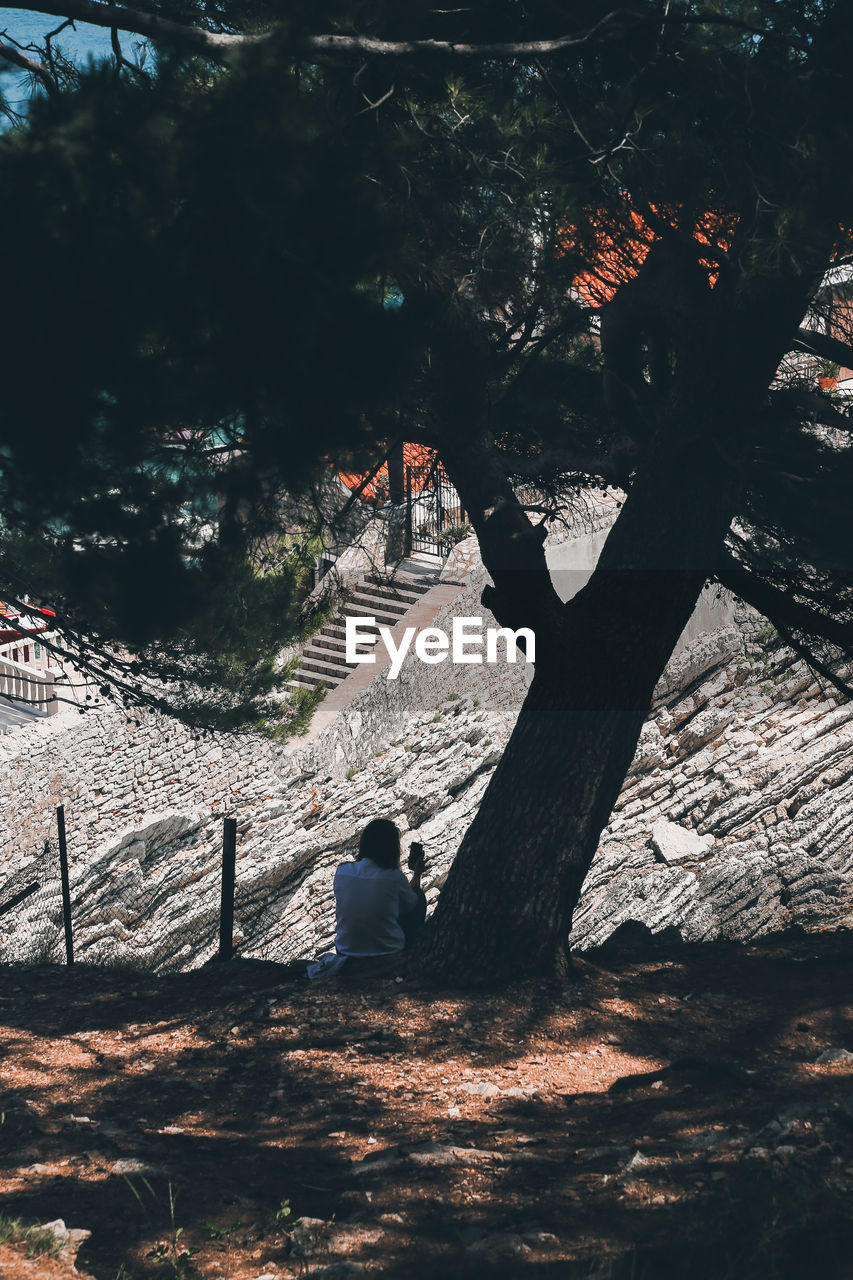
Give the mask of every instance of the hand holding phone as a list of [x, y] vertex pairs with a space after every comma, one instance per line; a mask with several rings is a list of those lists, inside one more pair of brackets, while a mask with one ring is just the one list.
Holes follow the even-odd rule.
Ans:
[[407, 864], [410, 871], [422, 870], [425, 860], [425, 851], [422, 843], [416, 841], [411, 844], [408, 856]]

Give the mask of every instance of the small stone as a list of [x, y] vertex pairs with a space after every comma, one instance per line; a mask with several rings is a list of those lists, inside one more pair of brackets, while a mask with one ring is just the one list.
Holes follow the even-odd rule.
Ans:
[[89, 1230], [77, 1228], [67, 1228], [63, 1219], [57, 1219], [41, 1225], [39, 1229], [44, 1232], [50, 1232], [55, 1238], [58, 1248], [58, 1258], [73, 1270], [77, 1253], [83, 1244], [92, 1235]]
[[502, 1259], [522, 1257], [528, 1253], [529, 1249], [520, 1236], [509, 1234], [499, 1234], [495, 1233], [487, 1236], [467, 1246], [466, 1251], [469, 1255], [480, 1257], [486, 1262], [498, 1261]]
[[816, 1058], [816, 1063], [820, 1065], [838, 1063], [853, 1063], [853, 1053], [845, 1049], [838, 1047], [827, 1049]]
[[652, 1165], [653, 1161], [647, 1157], [638, 1149], [634, 1153], [623, 1169], [625, 1173], [633, 1173], [640, 1169], [646, 1168]]
[[150, 1174], [158, 1171], [150, 1164], [142, 1160], [131, 1158], [123, 1158], [114, 1162], [110, 1167], [110, 1172], [118, 1175], [135, 1174]]
[[473, 1095], [485, 1098], [492, 1098], [500, 1095], [501, 1091], [497, 1086], [489, 1082], [483, 1081], [478, 1082], [468, 1083], [462, 1084], [461, 1089], [464, 1091]]
[[695, 832], [661, 817], [653, 823], [651, 834], [652, 845], [660, 861], [669, 865], [676, 864], [687, 861], [695, 861], [704, 858], [715, 842], [712, 835], [700, 836]]

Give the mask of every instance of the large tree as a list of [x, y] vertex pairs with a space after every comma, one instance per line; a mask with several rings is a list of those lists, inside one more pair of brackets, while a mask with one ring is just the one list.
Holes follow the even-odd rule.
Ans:
[[[376, 458], [400, 435], [436, 446], [471, 515], [493, 583], [486, 601], [501, 623], [537, 631], [536, 673], [508, 746], [458, 853], [424, 944], [434, 967], [474, 978], [549, 971], [563, 963], [573, 907], [635, 748], [654, 687], [706, 581], [717, 578], [751, 602], [843, 690], [837, 659], [853, 650], [849, 582], [851, 459], [846, 411], [816, 389], [814, 356], [853, 364], [842, 323], [816, 323], [826, 270], [842, 270], [853, 213], [853, 181], [845, 164], [852, 42], [842, 5], [782, 3], [586, 5], [565, 6], [500, 4], [442, 12], [369, 3], [329, 10], [321, 24], [307, 6], [276, 27], [263, 7], [145, 5], [145, 12], [80, 0], [59, 0], [45, 9], [154, 38], [164, 54], [155, 73], [116, 67], [64, 94], [45, 56], [33, 70], [47, 100], [0, 154], [0, 171], [22, 198], [2, 229], [17, 251], [7, 286], [21, 312], [1, 345], [18, 370], [38, 356], [57, 373], [55, 397], [7, 373], [2, 418], [5, 484], [17, 528], [44, 527], [45, 512], [75, 535], [85, 508], [91, 552], [99, 550], [113, 476], [143, 463], [165, 426], [198, 432], [236, 421], [246, 465], [234, 473], [235, 504], [265, 497], [274, 477], [296, 487], [317, 460], [357, 446]], [[619, 485], [625, 498], [591, 581], [568, 605], [556, 596], [544, 561], [543, 532], [570, 492], [594, 484]], [[63, 477], [32, 480], [34, 432], [61, 423]], [[124, 501], [122, 555], [151, 533], [150, 509]], [[174, 504], [154, 524], [174, 529]]]

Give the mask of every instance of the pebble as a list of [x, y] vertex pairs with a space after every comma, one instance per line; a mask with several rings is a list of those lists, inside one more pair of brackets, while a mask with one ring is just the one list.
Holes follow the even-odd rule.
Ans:
[[816, 1063], [821, 1065], [839, 1063], [853, 1063], [853, 1053], [843, 1048], [835, 1047], [826, 1050], [817, 1057]]
[[500, 1095], [501, 1091], [497, 1086], [489, 1082], [482, 1081], [474, 1083], [464, 1083], [460, 1086], [463, 1091], [473, 1095], [485, 1098], [492, 1098]]

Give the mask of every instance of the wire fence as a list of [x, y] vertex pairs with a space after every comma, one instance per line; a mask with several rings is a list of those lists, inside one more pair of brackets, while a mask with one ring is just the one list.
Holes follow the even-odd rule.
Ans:
[[16, 872], [6, 878], [0, 888], [0, 933], [5, 938], [15, 937], [15, 961], [24, 964], [37, 963], [48, 958], [54, 949], [54, 942], [60, 937], [63, 919], [62, 892], [57, 839], [45, 839], [40, 850], [33, 850], [30, 856]]
[[[190, 926], [192, 937], [186, 938], [185, 874], [178, 860], [168, 860], [144, 876], [138, 860], [130, 856], [114, 858], [86, 868], [87, 874], [71, 884], [65, 842], [65, 810], [58, 806], [55, 833], [0, 882], [0, 963], [25, 965], [84, 962], [112, 965], [127, 964], [154, 972], [185, 968], [199, 953], [225, 961], [232, 958], [235, 902], [236, 819], [224, 818], [221, 852], [218, 856], [221, 871], [195, 899]], [[75, 940], [84, 937], [85, 947], [75, 955]]]

